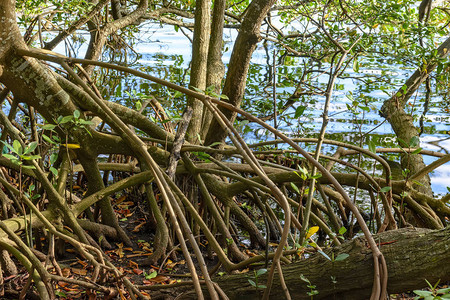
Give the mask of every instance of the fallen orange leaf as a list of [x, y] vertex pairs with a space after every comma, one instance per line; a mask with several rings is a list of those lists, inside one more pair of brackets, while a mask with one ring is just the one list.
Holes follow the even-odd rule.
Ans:
[[70, 268], [64, 268], [60, 271], [62, 271], [62, 275], [65, 277], [69, 277], [71, 273], [71, 272]]
[[71, 268], [72, 272], [75, 274], [83, 276], [87, 275], [87, 270], [83, 269], [73, 268]]
[[142, 222], [144, 223], [141, 223], [136, 226], [135, 227], [132, 231], [133, 232], [139, 232], [139, 231], [142, 226], [146, 224], [146, 222]]
[[161, 275], [157, 275], [156, 277], [149, 279], [151, 281], [161, 283], [167, 281], [169, 278], [165, 276]]
[[143, 270], [135, 268], [134, 267], [133, 272], [137, 275], [141, 275], [143, 272]]

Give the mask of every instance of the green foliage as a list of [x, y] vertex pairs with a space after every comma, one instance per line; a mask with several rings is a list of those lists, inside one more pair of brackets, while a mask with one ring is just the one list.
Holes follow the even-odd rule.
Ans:
[[41, 158], [42, 156], [30, 154], [35, 150], [38, 145], [38, 142], [32, 142], [24, 147], [21, 144], [18, 140], [14, 140], [12, 146], [7, 143], [3, 141], [2, 142], [10, 151], [10, 153], [4, 153], [3, 156], [11, 160], [15, 164], [28, 169], [34, 169], [34, 166], [27, 165], [23, 165], [23, 162]]
[[439, 281], [434, 285], [432, 285], [429, 281], [425, 279], [431, 291], [416, 290], [412, 291], [417, 295], [414, 299], [436, 300], [446, 299], [450, 299], [450, 287], [440, 289], [436, 287], [438, 286], [440, 281]]
[[149, 280], [154, 278], [158, 275], [157, 271], [154, 271], [148, 274], [144, 271], [144, 274], [143, 272], [145, 279]]
[[307, 291], [307, 295], [311, 297], [312, 300], [313, 298], [313, 296], [319, 294], [319, 292], [320, 291], [316, 290], [316, 285], [313, 285], [310, 281], [310, 280], [306, 278], [303, 274], [300, 274], [300, 279], [305, 282], [307, 283], [307, 287], [311, 290], [308, 292]]
[[251, 286], [253, 286], [256, 290], [260, 289], [264, 289], [268, 287], [267, 286], [262, 284], [259, 284], [258, 281], [260, 276], [266, 273], [267, 273], [267, 269], [263, 268], [262, 269], [254, 270], [254, 274], [253, 277], [247, 279]]

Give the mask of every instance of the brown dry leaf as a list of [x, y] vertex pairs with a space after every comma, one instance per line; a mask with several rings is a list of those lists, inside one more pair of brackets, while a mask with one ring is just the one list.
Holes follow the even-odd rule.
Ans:
[[150, 247], [150, 243], [148, 242], [138, 242], [138, 246], [141, 247]]
[[76, 288], [74, 288], [64, 287], [63, 289], [66, 291], [71, 292], [78, 292], [76, 293], [80, 292], [80, 289]]
[[245, 273], [249, 272], [249, 268], [247, 268], [243, 270], [239, 272], [239, 271], [236, 272], [240, 273]]
[[137, 275], [141, 275], [143, 272], [143, 270], [135, 268], [134, 267], [133, 272]]
[[58, 286], [63, 287], [67, 286], [69, 284], [66, 282], [62, 281], [58, 281]]
[[64, 268], [60, 271], [62, 271], [62, 275], [65, 277], [69, 277], [71, 275], [71, 271], [70, 268]]
[[145, 296], [150, 298], [150, 294], [149, 294], [145, 292], [142, 292], [141, 290], [141, 294]]
[[73, 268], [71, 268], [71, 270], [74, 274], [78, 275], [83, 276], [87, 275], [87, 270], [83, 269]]
[[127, 195], [123, 195], [125, 196], [122, 196], [116, 200], [116, 205], [120, 204], [121, 203], [125, 200], [127, 199]]
[[75, 253], [77, 252], [73, 249], [66, 249], [66, 252], [71, 253]]
[[[126, 217], [130, 217], [135, 213], [133, 212], [127, 214], [123, 215]], [[129, 210], [128, 209], [128, 211], [129, 211]]]
[[77, 185], [73, 185], [72, 188], [73, 190], [77, 190], [82, 188], [81, 187]]
[[144, 223], [141, 223], [136, 226], [135, 227], [132, 231], [133, 232], [139, 232], [139, 231], [142, 226], [146, 224], [146, 222], [142, 222]]
[[168, 260], [168, 261], [165, 266], [165, 267], [169, 269], [173, 269], [178, 263], [179, 262], [173, 262], [170, 260]]
[[138, 263], [135, 262], [130, 260], [129, 263], [129, 267], [134, 268], [138, 268]]
[[253, 257], [258, 255], [248, 250], [245, 250], [245, 252], [249, 257]]
[[122, 249], [128, 251], [132, 251], [134, 250], [130, 247], [126, 247]]
[[157, 275], [156, 277], [149, 279], [150, 281], [160, 283], [164, 282], [168, 280], [169, 280], [169, 278], [165, 276], [161, 275]]
[[91, 291], [92, 290], [87, 289], [86, 292], [86, 293], [88, 296], [89, 297], [88, 300], [95, 300], [97, 299], [97, 295], [96, 293]]
[[123, 249], [123, 243], [116, 243], [116, 244], [118, 247], [119, 248], [114, 251], [119, 257], [120, 258], [122, 258], [124, 256]]
[[148, 252], [152, 252], [152, 250], [146, 246], [145, 246], [143, 247], [142, 248], [142, 249]]
[[119, 209], [114, 211], [119, 214], [126, 216], [125, 215], [130, 213], [130, 210], [128, 209]]
[[89, 265], [87, 262], [86, 262], [79, 259], [78, 258], [77, 263], [78, 263], [82, 265], [84, 269], [85, 268]]
[[143, 282], [144, 285], [152, 285], [155, 283], [149, 280], [145, 279], [144, 279]]
[[124, 296], [124, 294], [127, 292], [125, 290], [121, 289], [119, 289], [120, 299], [123, 300], [127, 300]]

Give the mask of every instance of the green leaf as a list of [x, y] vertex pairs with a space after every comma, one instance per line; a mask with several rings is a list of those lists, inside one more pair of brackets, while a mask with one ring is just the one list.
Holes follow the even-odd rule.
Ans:
[[248, 278], [248, 282], [254, 287], [256, 287], [256, 284], [253, 280], [249, 279]]
[[52, 153], [50, 156], [50, 164], [54, 164], [58, 157], [58, 154], [56, 153]]
[[300, 194], [299, 188], [294, 184], [296, 183], [291, 182], [290, 184], [291, 186], [294, 190], [296, 192], [299, 194]]
[[53, 124], [46, 124], [41, 127], [43, 130], [52, 130], [57, 126]]
[[35, 169], [35, 167], [30, 165], [23, 165], [22, 167], [25, 169]]
[[428, 296], [432, 296], [433, 294], [434, 293], [430, 291], [414, 290], [413, 292], [418, 295], [424, 297]]
[[414, 136], [410, 139], [409, 146], [409, 147], [414, 148], [419, 145], [420, 141], [420, 140], [418, 136]]
[[229, 97], [227, 95], [221, 94], [220, 97], [220, 99], [229, 100]]
[[79, 122], [80, 124], [85, 125], [94, 125], [94, 122], [88, 120], [80, 119]]
[[15, 153], [15, 151], [13, 147], [4, 141], [0, 141], [12, 152]]
[[196, 87], [192, 86], [191, 87], [192, 89], [199, 93], [204, 94], [204, 91]]
[[382, 188], [381, 187], [381, 192], [385, 193], [391, 190], [391, 187], [387, 186], [386, 186]]
[[21, 145], [19, 141], [18, 140], [14, 140], [13, 143], [13, 148], [15, 153], [19, 155], [22, 155], [22, 150], [23, 150]]
[[18, 160], [17, 157], [11, 154], [6, 154], [8, 153], [4, 154], [3, 153], [3, 157], [7, 158], [13, 161], [13, 160], [17, 161]]
[[358, 73], [359, 71], [359, 64], [358, 60], [355, 59], [353, 62], [353, 68], [354, 72]]
[[51, 138], [44, 134], [42, 134], [42, 138], [46, 141], [51, 144], [56, 145], [57, 143], [51, 139]]
[[173, 94], [173, 98], [177, 98], [183, 96], [183, 93], [179, 92], [180, 91], [175, 91], [174, 96]]
[[296, 109], [294, 116], [294, 118], [298, 118], [302, 116], [306, 108], [306, 106], [298, 106]]
[[157, 275], [157, 271], [153, 271], [153, 272], [145, 276], [146, 279], [148, 280], [156, 277]]
[[22, 156], [22, 159], [27, 160], [39, 159], [42, 157], [39, 155], [30, 155], [28, 156]]
[[263, 268], [262, 269], [258, 269], [255, 274], [257, 277], [266, 273], [267, 273], [267, 269]]
[[346, 233], [347, 231], [347, 230], [344, 226], [339, 229], [339, 234], [342, 235]]
[[408, 145], [403, 139], [399, 138], [397, 138], [399, 146], [400, 146], [400, 148], [404, 147], [408, 147]]
[[55, 295], [63, 298], [66, 298], [66, 294], [64, 292], [59, 290], [55, 290]]
[[73, 115], [75, 119], [79, 119], [80, 117], [80, 111], [79, 110], [75, 110], [73, 113]]
[[53, 173], [53, 174], [56, 178], [58, 175], [58, 170], [52, 166], [48, 169]]
[[31, 142], [25, 149], [24, 154], [26, 154], [30, 153], [34, 151], [38, 145], [39, 144], [35, 141]]
[[31, 199], [32, 200], [38, 199], [41, 195], [40, 194], [36, 194], [32, 196]]
[[418, 148], [411, 153], [412, 154], [417, 154], [421, 152], [422, 150], [422, 148]]
[[342, 261], [348, 258], [349, 256], [350, 255], [346, 253], [342, 253], [338, 255], [335, 259], [335, 261]]
[[330, 257], [325, 253], [321, 250], [318, 250], [318, 254], [319, 253], [324, 256], [324, 257], [330, 261], [332, 261]]
[[374, 141], [372, 140], [371, 139], [368, 143], [369, 152], [370, 150], [371, 152], [376, 154], [376, 145]]
[[310, 179], [318, 179], [322, 177], [322, 174], [320, 173], [317, 174], [313, 176], [310, 176]]
[[72, 121], [73, 117], [74, 116], [68, 115], [70, 116], [67, 116], [60, 118], [58, 123], [60, 124], [64, 124], [69, 122]]
[[305, 282], [310, 283], [310, 280], [306, 278], [303, 274], [300, 274], [300, 279]]
[[257, 288], [259, 288], [264, 289], [268, 287], [265, 285], [258, 285]]

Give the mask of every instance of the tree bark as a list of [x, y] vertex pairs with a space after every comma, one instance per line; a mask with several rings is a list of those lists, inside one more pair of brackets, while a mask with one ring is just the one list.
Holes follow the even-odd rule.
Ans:
[[[194, 32], [192, 50], [192, 62], [190, 82], [189, 85], [202, 90], [206, 89], [206, 77], [210, 31], [210, 1], [200, 0], [202, 1], [196, 1], [195, 18]], [[192, 143], [199, 143], [198, 136], [200, 132], [201, 128], [203, 109], [203, 105], [201, 101], [192, 97], [188, 97], [188, 106], [192, 107], [193, 113], [186, 136], [188, 141]]]
[[[263, 20], [269, 10], [275, 2], [274, 0], [253, 0], [249, 5], [248, 9], [243, 21], [231, 55], [230, 61], [224, 86], [222, 93], [229, 98], [228, 102], [233, 105], [239, 107], [243, 97], [246, 83], [248, 70], [251, 58], [257, 44], [260, 40], [260, 28]], [[209, 145], [217, 141], [223, 141], [226, 136], [225, 130], [221, 128], [218, 122], [214, 119], [211, 123], [208, 133], [205, 140], [205, 144]], [[221, 107], [221, 111], [233, 124], [236, 113], [230, 111]]]
[[[283, 273], [290, 293], [293, 299], [312, 299], [307, 294], [310, 290], [305, 282], [300, 279], [301, 273], [314, 285], [319, 294], [314, 296], [314, 299], [369, 299], [373, 282], [373, 263], [372, 252], [364, 238], [357, 238], [336, 248], [323, 251], [331, 258], [333, 251], [335, 259], [339, 254], [345, 253], [349, 254], [348, 259], [332, 262], [319, 253], [313, 254], [310, 258], [284, 266]], [[450, 226], [445, 229], [435, 231], [426, 229], [406, 228], [382, 233], [375, 236], [375, 240], [381, 244], [380, 249], [385, 257], [388, 268], [388, 293], [398, 293], [427, 287], [426, 279], [433, 284], [440, 280], [444, 282], [450, 280]], [[249, 284], [248, 278], [254, 280], [253, 271], [249, 273], [225, 276], [215, 280], [218, 284], [231, 299], [260, 299], [263, 290], [257, 290]], [[275, 276], [270, 299], [280, 299], [280, 283], [277, 275]], [[257, 283], [265, 284], [265, 276], [260, 276]], [[337, 281], [334, 285], [330, 276], [334, 276]]]
[[[414, 137], [418, 137], [418, 131], [414, 124], [412, 116], [404, 110], [407, 102], [420, 86], [438, 65], [439, 60], [448, 56], [450, 52], [448, 50], [450, 46], [450, 37], [437, 48], [436, 57], [421, 65], [397, 92], [389, 99], [385, 101], [380, 111], [380, 115], [386, 118], [391, 125], [397, 137], [407, 143]], [[421, 155], [416, 155], [402, 156], [402, 166], [408, 168], [413, 174], [426, 167]], [[429, 175], [418, 180], [423, 186], [416, 186], [417, 190], [432, 197], [432, 194]], [[407, 145], [401, 145], [403, 148]]]

